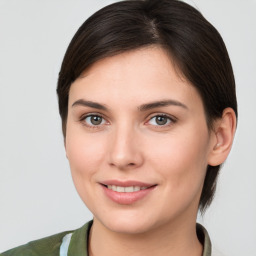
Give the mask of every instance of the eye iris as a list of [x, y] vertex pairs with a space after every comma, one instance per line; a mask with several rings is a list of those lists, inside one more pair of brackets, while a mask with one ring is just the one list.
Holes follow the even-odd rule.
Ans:
[[97, 125], [101, 124], [102, 120], [102, 117], [98, 116], [91, 116], [90, 120], [93, 125]]
[[168, 120], [167, 117], [161, 116], [157, 116], [156, 119], [156, 123], [159, 125], [165, 125], [166, 124]]

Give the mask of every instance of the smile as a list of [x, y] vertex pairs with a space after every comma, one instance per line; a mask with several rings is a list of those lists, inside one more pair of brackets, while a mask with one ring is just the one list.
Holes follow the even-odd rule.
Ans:
[[116, 192], [124, 192], [122, 193], [136, 192], [138, 191], [147, 189], [149, 187], [143, 186], [144, 187], [136, 186], [131, 186], [125, 187], [113, 185], [108, 185], [107, 188]]
[[131, 181], [133, 180], [127, 181], [110, 180], [100, 183], [105, 195], [112, 201], [118, 204], [125, 205], [130, 205], [145, 198], [148, 198], [155, 190], [158, 185], [156, 184], [152, 184], [136, 181]]

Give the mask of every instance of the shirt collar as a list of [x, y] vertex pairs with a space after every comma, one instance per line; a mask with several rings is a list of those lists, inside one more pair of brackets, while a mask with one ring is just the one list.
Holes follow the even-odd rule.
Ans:
[[202, 256], [211, 256], [211, 243], [209, 235], [207, 231], [202, 225], [197, 223], [196, 226], [197, 235], [199, 240], [203, 246], [203, 252]]
[[[71, 239], [68, 250], [68, 256], [76, 255], [77, 256], [88, 256], [88, 251], [87, 247], [89, 238], [89, 234], [93, 221], [90, 221], [80, 228], [75, 231], [74, 232]], [[201, 256], [211, 256], [211, 243], [209, 235], [207, 231], [202, 225], [197, 223], [196, 227], [198, 238], [202, 244], [203, 246], [203, 255]]]

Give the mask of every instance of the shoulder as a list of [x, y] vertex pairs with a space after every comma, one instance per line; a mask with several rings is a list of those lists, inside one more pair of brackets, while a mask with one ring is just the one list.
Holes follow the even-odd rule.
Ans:
[[203, 256], [224, 256], [216, 247], [213, 243], [212, 245], [208, 232], [207, 231], [201, 224], [197, 223], [197, 232], [198, 238], [203, 245], [204, 249], [203, 254]]
[[60, 233], [30, 242], [24, 245], [19, 246], [15, 248], [2, 253], [0, 256], [41, 256], [45, 255], [52, 256], [59, 255], [59, 252], [60, 246], [62, 242], [63, 237], [67, 234], [72, 232], [74, 231], [66, 231], [61, 233]]
[[[66, 237], [69, 237], [71, 239], [70, 245], [68, 249], [72, 255], [81, 255], [79, 252], [85, 252], [82, 255], [86, 255], [87, 249], [87, 243], [84, 242], [87, 240], [89, 231], [93, 221], [90, 221], [84, 225], [80, 228], [72, 231], [67, 231], [50, 236], [43, 238], [38, 240], [32, 241], [26, 244], [7, 251], [0, 254], [0, 256], [56, 256], [60, 256], [60, 250], [66, 250]], [[71, 234], [70, 236], [67, 234]]]
[[67, 231], [65, 232], [64, 232], [47, 237], [38, 240], [32, 241], [27, 244], [23, 245], [7, 251], [1, 254], [0, 255], [3, 256], [44, 256], [42, 255], [52, 256], [59, 255], [59, 251], [62, 240], [64, 236], [73, 231]]

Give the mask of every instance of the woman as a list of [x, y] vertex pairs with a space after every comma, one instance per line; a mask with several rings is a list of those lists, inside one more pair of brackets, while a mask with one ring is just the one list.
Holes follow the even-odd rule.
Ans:
[[211, 242], [206, 230], [196, 223], [198, 208], [203, 212], [211, 203], [216, 186], [216, 180], [220, 167], [230, 152], [236, 128], [237, 108], [234, 77], [229, 57], [222, 39], [214, 27], [206, 21], [199, 12], [187, 4], [174, 0], [148, 0], [144, 1], [124, 1], [107, 6], [90, 17], [79, 29], [69, 45], [60, 70], [57, 90], [66, 152], [75, 186], [81, 198], [94, 215], [93, 220], [77, 230], [66, 232], [42, 239], [3, 253], [2, 255], [88, 255], [92, 256], [109, 255], [211, 255]]

